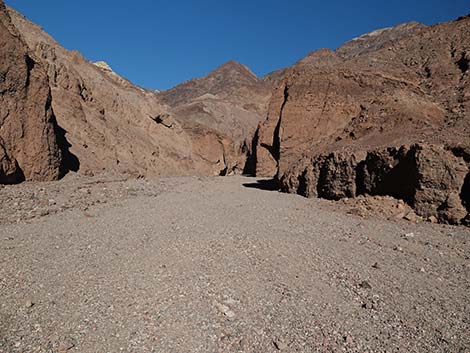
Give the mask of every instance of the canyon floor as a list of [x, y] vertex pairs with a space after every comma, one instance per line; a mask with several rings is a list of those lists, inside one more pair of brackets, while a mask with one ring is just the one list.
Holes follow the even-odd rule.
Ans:
[[246, 177], [182, 178], [127, 180], [111, 177], [82, 177], [69, 175], [63, 181], [47, 183], [28, 183], [0, 188], [0, 352], [371, 352], [470, 352], [470, 228], [353, 215], [347, 205], [270, 191], [269, 182]]

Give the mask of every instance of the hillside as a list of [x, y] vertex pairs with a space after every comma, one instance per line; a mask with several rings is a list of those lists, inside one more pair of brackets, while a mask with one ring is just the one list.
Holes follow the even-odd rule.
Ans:
[[266, 120], [260, 126], [256, 143], [256, 175], [276, 176], [282, 189], [311, 197], [318, 196], [333, 199], [339, 199], [363, 194], [388, 195], [405, 200], [424, 218], [434, 217], [448, 223], [467, 223], [469, 190], [470, 96], [469, 66], [470, 56], [470, 17], [465, 17], [456, 21], [428, 27], [414, 23], [402, 25], [363, 36], [334, 51], [324, 49], [312, 53], [290, 68], [273, 95]]
[[[237, 71], [222, 67], [209, 75], [212, 80], [218, 80], [219, 84], [191, 89], [192, 94], [183, 95], [184, 87], [161, 93], [136, 86], [115, 72], [105, 62], [93, 63], [88, 61], [79, 52], [66, 50], [38, 26], [32, 23], [12, 9], [7, 9], [13, 24], [26, 43], [32, 56], [46, 71], [51, 89], [51, 107], [60, 128], [64, 133], [71, 157], [65, 162], [81, 174], [114, 173], [134, 176], [187, 175], [191, 174], [214, 175], [243, 171], [247, 145], [262, 115], [271, 91], [245, 68], [243, 86], [233, 85], [238, 80]], [[173, 91], [178, 92], [179, 99], [170, 99]], [[233, 90], [237, 90], [236, 98]]]

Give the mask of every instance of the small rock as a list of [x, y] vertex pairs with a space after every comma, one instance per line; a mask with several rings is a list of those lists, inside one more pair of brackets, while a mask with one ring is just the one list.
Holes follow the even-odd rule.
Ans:
[[404, 212], [401, 212], [397, 214], [396, 214], [395, 218], [397, 219], [401, 219], [405, 218], [406, 214], [406, 212], [402, 211]]
[[411, 211], [407, 213], [404, 218], [405, 219], [412, 222], [416, 222], [417, 221], [417, 217], [416, 214], [412, 211]]
[[429, 216], [427, 220], [432, 223], [438, 223], [438, 219], [434, 216]]
[[26, 308], [31, 308], [36, 304], [30, 300], [26, 300], [25, 305]]
[[362, 288], [367, 289], [372, 289], [372, 287], [368, 282], [364, 280], [365, 281], [363, 281], [358, 285]]
[[416, 235], [413, 233], [408, 233], [404, 235], [405, 240], [406, 239], [412, 238]]
[[224, 303], [228, 305], [235, 305], [237, 303], [234, 299], [230, 298], [229, 298], [225, 300], [224, 299]]
[[239, 342], [239, 346], [241, 351], [246, 351], [248, 349], [248, 345], [246, 339], [242, 338]]
[[372, 266], [372, 268], [379, 269], [380, 267], [378, 263], [376, 261]]
[[273, 340], [273, 344], [277, 350], [284, 350], [288, 348], [286, 347], [288, 347], [286, 343], [280, 340]]
[[229, 318], [233, 318], [235, 317], [235, 313], [227, 306], [219, 303], [217, 303], [216, 306], [219, 311]]
[[64, 353], [75, 347], [75, 343], [72, 339], [68, 338], [65, 338], [65, 339], [61, 341], [58, 347], [58, 351], [61, 353]]
[[349, 335], [348, 335], [344, 337], [345, 341], [346, 344], [348, 345], [352, 345], [353, 343], [353, 338]]

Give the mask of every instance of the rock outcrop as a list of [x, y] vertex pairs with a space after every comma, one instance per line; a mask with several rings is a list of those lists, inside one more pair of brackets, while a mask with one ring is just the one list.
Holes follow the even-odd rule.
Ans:
[[0, 184], [16, 183], [25, 180], [43, 181], [57, 179], [64, 171], [64, 165], [63, 161], [65, 150], [61, 152], [61, 143], [60, 132], [57, 126], [51, 104], [51, 94], [48, 80], [45, 70], [38, 62], [34, 54], [29, 51], [22, 37], [12, 23], [4, 3], [0, 0], [0, 148]]
[[203, 77], [191, 80], [166, 91], [159, 93], [158, 97], [170, 107], [171, 115], [190, 131], [195, 123], [201, 127], [217, 133], [225, 138], [226, 161], [225, 166], [227, 170], [240, 173], [247, 169], [247, 155], [251, 154], [252, 137], [262, 117], [266, 115], [267, 105], [271, 95], [273, 83], [257, 77], [246, 66], [234, 61], [229, 61]]
[[193, 175], [227, 175], [244, 172], [273, 177], [284, 191], [334, 200], [348, 199], [361, 195], [375, 195], [374, 204], [392, 197], [406, 203], [418, 216], [452, 224], [470, 224], [470, 16], [430, 27], [413, 22], [372, 32], [352, 40], [336, 50], [321, 49], [313, 52], [293, 66], [258, 78], [244, 65], [231, 61], [203, 77], [189, 81], [163, 92], [140, 88], [118, 74], [105, 62], [90, 62], [77, 52], [66, 50], [40, 28], [0, 1], [0, 183], [16, 183], [25, 180], [55, 180], [71, 170], [87, 174], [107, 172], [136, 176]]
[[462, 224], [466, 222], [470, 211], [469, 202], [469, 160], [455, 152], [455, 148], [436, 145], [416, 144], [409, 147], [378, 149], [369, 152], [364, 156], [357, 154], [346, 154], [337, 152], [304, 159], [295, 164], [280, 180], [282, 190], [291, 193], [295, 193], [308, 197], [319, 197], [332, 200], [355, 197], [361, 195], [384, 196], [390, 196], [404, 201], [413, 208], [418, 215], [426, 219], [436, 218], [443, 223], [456, 224]]
[[[78, 52], [66, 50], [40, 28], [12, 9], [8, 9], [12, 22], [39, 63], [45, 70], [51, 86], [51, 97], [49, 101], [71, 154], [76, 157], [71, 167], [81, 173], [90, 174], [105, 172], [136, 176], [199, 175], [222, 175], [243, 170], [252, 135], [265, 111], [265, 107], [270, 96], [270, 85], [256, 78], [246, 67], [233, 62], [226, 64], [204, 78], [191, 81], [166, 92], [160, 92], [139, 87], [119, 75], [105, 62], [91, 63]], [[5, 158], [4, 167], [11, 169], [14, 164]]]
[[470, 83], [469, 79], [470, 39], [470, 18], [462, 18], [457, 21], [439, 24], [432, 27], [411, 23], [365, 35], [334, 51], [323, 49], [312, 53], [288, 70], [274, 93], [269, 106], [266, 120], [259, 126], [256, 144], [256, 175], [276, 177], [285, 191], [299, 193], [306, 196], [339, 199], [360, 194], [389, 195], [405, 200], [423, 217], [436, 217], [444, 223], [463, 223], [468, 214], [465, 176], [470, 171], [464, 157], [470, 135]]

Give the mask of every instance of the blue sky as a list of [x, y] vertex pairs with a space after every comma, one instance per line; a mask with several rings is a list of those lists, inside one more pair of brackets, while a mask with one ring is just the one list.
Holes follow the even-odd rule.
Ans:
[[144, 87], [156, 89], [165, 89], [192, 78], [202, 76], [226, 61], [233, 59], [248, 65], [258, 76], [292, 64], [313, 50], [320, 48], [335, 48], [352, 38], [372, 30], [414, 20], [427, 24], [451, 20], [470, 12], [470, 0], [389, 0], [385, 1], [371, 0], [331, 0], [327, 1], [299, 0], [122, 0], [107, 1], [95, 0], [5, 0], [7, 4], [21, 12], [29, 19], [40, 25], [66, 48], [78, 50], [91, 61], [105, 60], [119, 74]]

